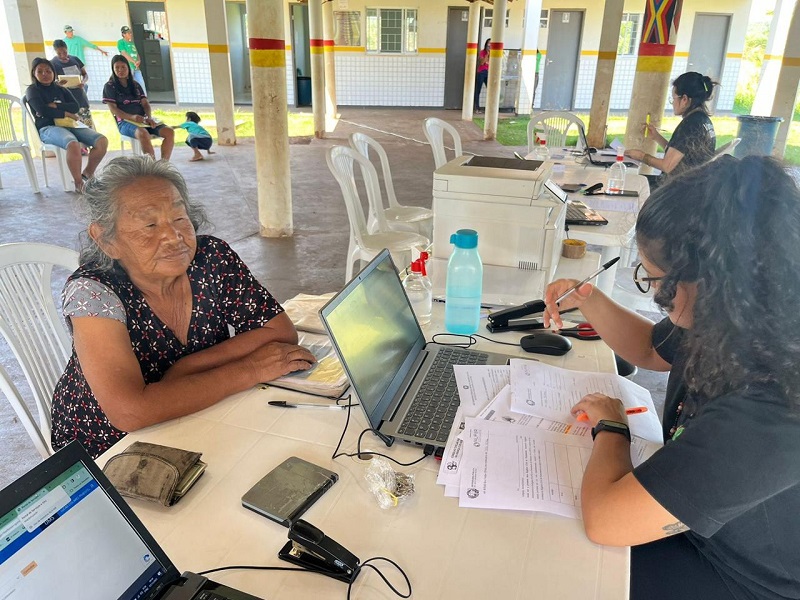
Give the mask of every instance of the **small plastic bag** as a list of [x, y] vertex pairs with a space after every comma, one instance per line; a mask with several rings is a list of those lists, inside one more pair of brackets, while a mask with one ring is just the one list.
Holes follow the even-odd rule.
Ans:
[[395, 507], [414, 493], [414, 475], [407, 474], [395, 471], [386, 459], [379, 457], [372, 457], [364, 475], [367, 481], [381, 508], [386, 509]]

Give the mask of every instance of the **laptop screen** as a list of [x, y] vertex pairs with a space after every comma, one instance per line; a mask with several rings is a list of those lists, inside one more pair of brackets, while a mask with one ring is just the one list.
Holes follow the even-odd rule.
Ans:
[[375, 259], [321, 310], [321, 315], [346, 371], [373, 428], [378, 428], [384, 413], [417, 355], [425, 345], [424, 336], [417, 322], [388, 251], [384, 251]]
[[80, 461], [64, 467], [57, 473], [49, 472], [39, 488], [11, 509], [0, 516], [0, 599], [37, 600], [56, 597], [60, 600], [131, 600], [148, 597], [168, 572], [84, 464]]

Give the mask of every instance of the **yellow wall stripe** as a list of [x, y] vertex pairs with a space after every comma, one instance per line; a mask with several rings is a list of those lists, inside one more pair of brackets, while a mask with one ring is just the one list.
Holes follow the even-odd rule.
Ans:
[[336, 52], [364, 52], [366, 51], [365, 47], [355, 46], [336, 46]]
[[581, 56], [596, 56], [600, 53], [596, 50], [584, 50], [580, 52]]
[[744, 56], [743, 55], [742, 53], [727, 53], [725, 58], [740, 59]]
[[12, 45], [14, 51], [21, 53], [38, 53], [44, 55], [45, 49], [44, 43], [36, 43], [14, 42]]
[[268, 49], [270, 50], [250, 49], [250, 62], [252, 66], [269, 68], [278, 67], [285, 68], [286, 62], [286, 52], [282, 49], [278, 50]]
[[446, 53], [446, 48], [418, 48], [418, 53]]
[[226, 44], [209, 44], [208, 49], [210, 53], [229, 53], [229, 46]]
[[781, 55], [775, 55], [765, 54], [764, 59], [764, 61], [773, 60], [782, 60], [783, 56]]
[[638, 56], [636, 71], [653, 72], [671, 72], [672, 64], [673, 62], [672, 57], [666, 56]]
[[688, 58], [689, 54], [688, 51], [682, 51], [680, 52], [676, 51], [674, 55], [675, 57]]
[[199, 43], [177, 42], [170, 42], [173, 48], [199, 49], [208, 49], [209, 45], [206, 43]]

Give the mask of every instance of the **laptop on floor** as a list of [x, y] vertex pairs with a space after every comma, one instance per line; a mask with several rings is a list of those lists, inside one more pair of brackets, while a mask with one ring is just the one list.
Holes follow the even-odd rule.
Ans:
[[507, 364], [511, 356], [450, 347], [427, 342], [414, 314], [388, 250], [384, 250], [320, 310], [321, 320], [346, 371], [370, 425], [389, 446], [395, 438], [412, 443], [445, 447], [459, 403], [452, 364]]
[[548, 193], [565, 204], [567, 208], [567, 212], [565, 221], [566, 225], [585, 225], [596, 226], [609, 224], [607, 219], [591, 208], [580, 200], [569, 200], [566, 192], [552, 180], [549, 179], [544, 182], [544, 186]]
[[[589, 161], [592, 165], [605, 167], [609, 167], [616, 162], [616, 153], [603, 153], [590, 147], [587, 140], [584, 127], [578, 125], [579, 136]], [[628, 158], [622, 162], [628, 167], [638, 168], [641, 164]]]
[[49, 597], [64, 600], [260, 600], [253, 596], [216, 583], [193, 573], [180, 574], [161, 548], [80, 444], [72, 442], [0, 492], [0, 598], [18, 600], [41, 600]]

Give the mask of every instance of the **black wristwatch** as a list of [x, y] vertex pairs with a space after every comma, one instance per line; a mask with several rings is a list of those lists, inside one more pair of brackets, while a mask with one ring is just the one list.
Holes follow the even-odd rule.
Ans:
[[599, 420], [591, 432], [593, 441], [596, 437], [597, 433], [604, 431], [614, 432], [623, 435], [631, 443], [631, 437], [630, 430], [627, 424], [621, 422], [609, 420]]

